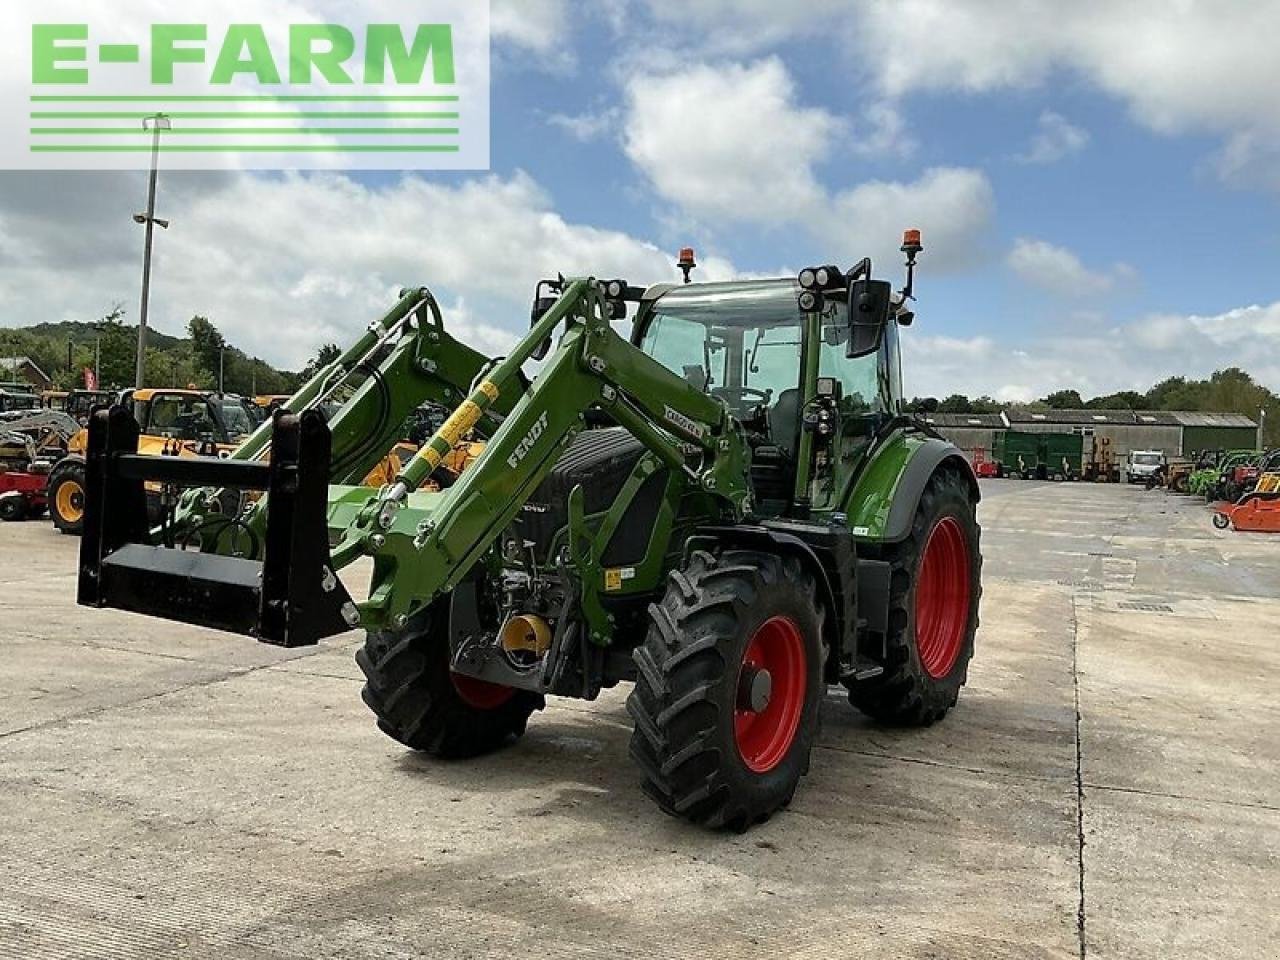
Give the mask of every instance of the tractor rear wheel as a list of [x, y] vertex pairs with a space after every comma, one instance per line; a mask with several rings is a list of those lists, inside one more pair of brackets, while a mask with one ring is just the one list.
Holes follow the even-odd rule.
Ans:
[[82, 533], [83, 525], [86, 483], [84, 462], [77, 457], [66, 457], [52, 469], [47, 486], [47, 496], [53, 524], [61, 533], [78, 536]]
[[635, 724], [629, 751], [643, 773], [645, 791], [666, 813], [708, 826], [744, 830], [787, 804], [808, 767], [825, 686], [822, 679], [825, 650], [822, 638], [823, 615], [817, 603], [814, 580], [797, 560], [764, 553], [731, 549], [718, 557], [704, 552], [695, 553], [686, 569], [673, 571], [662, 602], [650, 606], [650, 625], [645, 640], [634, 652], [638, 678], [626, 704]]
[[364, 647], [356, 653], [356, 660], [367, 680], [361, 697], [376, 716], [378, 726], [384, 733], [410, 748], [440, 757], [461, 758], [487, 753], [524, 734], [529, 715], [545, 706], [543, 696], [453, 673], [443, 617], [431, 616], [436, 610], [447, 611], [447, 605], [439, 604], [412, 619], [402, 631], [369, 632]]
[[927, 726], [942, 718], [955, 703], [967, 677], [967, 667], [973, 653], [981, 588], [980, 530], [966, 481], [957, 472], [945, 470], [935, 474], [922, 495], [908, 539], [887, 549], [885, 557], [892, 565], [887, 653], [884, 673], [873, 679], [852, 684], [849, 689], [850, 703], [879, 722], [901, 725]]

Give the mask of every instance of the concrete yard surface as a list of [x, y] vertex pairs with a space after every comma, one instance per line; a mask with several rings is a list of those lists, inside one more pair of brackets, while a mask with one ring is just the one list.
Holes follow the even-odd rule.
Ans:
[[75, 542], [41, 522], [0, 524], [0, 603], [5, 630], [0, 692], [0, 956], [24, 958], [384, 958], [417, 957], [1118, 958], [1256, 960], [1280, 955], [1280, 536], [1215, 531], [1202, 503], [1124, 486], [984, 481], [985, 589], [977, 652], [958, 709], [930, 730], [884, 730], [861, 717], [832, 689], [811, 771], [788, 810], [743, 835], [707, 832], [664, 816], [642, 794], [627, 749], [626, 690], [609, 691], [595, 704], [553, 699], [517, 745], [477, 761], [444, 764], [408, 752], [379, 733], [360, 699], [355, 634], [290, 652], [219, 633], [74, 605]]

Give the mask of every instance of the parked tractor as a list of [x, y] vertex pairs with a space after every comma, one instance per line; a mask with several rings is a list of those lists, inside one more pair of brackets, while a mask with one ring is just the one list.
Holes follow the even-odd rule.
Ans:
[[[154, 457], [138, 454], [139, 425], [126, 407], [95, 412], [90, 429], [78, 600], [89, 606], [118, 608], [257, 637], [293, 648], [357, 627], [367, 632], [356, 658], [366, 678], [362, 696], [384, 733], [411, 748], [437, 756], [470, 757], [520, 737], [549, 694], [593, 700], [603, 689], [630, 682], [631, 749], [646, 791], [663, 811], [704, 825], [744, 829], [787, 805], [807, 771], [828, 686], [843, 685], [853, 706], [888, 725], [932, 725], [955, 705], [973, 653], [981, 582], [976, 478], [961, 451], [903, 412], [898, 330], [909, 325], [919, 233], [907, 232], [907, 285], [896, 291], [863, 261], [848, 271], [823, 265], [782, 280], [689, 284], [692, 251], [681, 257], [686, 283], [635, 287], [621, 280], [555, 278], [538, 284], [529, 333], [502, 358], [489, 359], [451, 337], [429, 289], [412, 289], [350, 349], [311, 380], [227, 459]], [[412, 410], [430, 401], [451, 412], [395, 477], [379, 489], [359, 486]], [[154, 529], [146, 519], [144, 483], [175, 489], [177, 508]], [[337, 572], [366, 558], [373, 561], [368, 598], [354, 602]], [[263, 490], [234, 517], [215, 509], [223, 488]], [[458, 472], [440, 470], [452, 452], [473, 441], [478, 453]], [[532, 380], [521, 371], [530, 360], [544, 360]], [[613, 327], [632, 316], [629, 341]]]
[[[142, 433], [140, 451], [147, 454], [187, 457], [228, 454], [252, 431], [254, 423], [245, 404], [238, 399], [204, 391], [184, 389], [141, 389], [125, 392], [122, 399], [138, 420]], [[84, 513], [86, 431], [81, 431], [70, 439], [65, 457], [58, 461], [49, 477], [48, 486], [49, 511], [55, 528], [66, 534], [79, 535], [83, 529]], [[151, 515], [156, 518], [161, 510], [159, 485], [152, 485], [149, 490]]]

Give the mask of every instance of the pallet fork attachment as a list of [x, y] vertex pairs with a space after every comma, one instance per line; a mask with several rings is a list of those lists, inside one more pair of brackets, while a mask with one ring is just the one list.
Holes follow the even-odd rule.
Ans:
[[[323, 416], [314, 410], [296, 414], [279, 409], [273, 418], [271, 462], [200, 457], [188, 458], [138, 455], [139, 424], [124, 406], [97, 410], [89, 421], [84, 532], [81, 544], [77, 600], [82, 605], [113, 608], [169, 619], [180, 609], [184, 622], [257, 637], [262, 642], [287, 647], [305, 646], [358, 625], [358, 613], [331, 563], [326, 519], [331, 437]], [[254, 558], [222, 555], [160, 544], [148, 523], [145, 485], [150, 481], [192, 487], [265, 491], [270, 501], [264, 532]]]

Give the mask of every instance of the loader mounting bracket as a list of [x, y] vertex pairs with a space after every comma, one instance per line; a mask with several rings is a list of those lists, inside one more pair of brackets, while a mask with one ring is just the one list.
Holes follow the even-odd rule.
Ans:
[[[274, 416], [271, 463], [210, 457], [151, 457], [137, 454], [139, 426], [125, 406], [95, 411], [89, 422], [87, 455], [85, 516], [78, 574], [78, 602], [83, 605], [114, 608], [171, 619], [179, 613], [184, 622], [253, 636], [266, 643], [287, 647], [309, 645], [358, 625], [358, 611], [333, 569], [329, 551], [326, 516], [331, 437], [323, 417], [317, 410], [296, 414], [279, 409]], [[270, 504], [265, 529], [251, 556], [227, 556], [161, 543], [148, 527], [145, 486], [149, 482], [184, 486], [266, 491]]]

